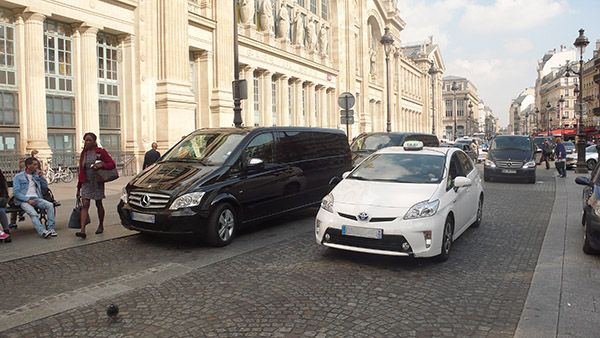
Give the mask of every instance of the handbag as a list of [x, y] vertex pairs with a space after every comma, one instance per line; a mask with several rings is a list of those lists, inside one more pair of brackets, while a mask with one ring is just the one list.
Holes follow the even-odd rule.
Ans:
[[118, 172], [116, 168], [112, 168], [114, 169], [98, 169], [96, 172], [96, 180], [99, 182], [109, 182], [117, 179], [119, 176]]
[[[81, 229], [80, 218], [82, 205], [81, 200], [80, 198], [77, 198], [77, 201], [75, 207], [74, 207], [70, 216], [68, 224], [68, 228], [73, 229]], [[90, 224], [91, 222], [90, 218], [88, 213], [88, 215], [85, 225]]]

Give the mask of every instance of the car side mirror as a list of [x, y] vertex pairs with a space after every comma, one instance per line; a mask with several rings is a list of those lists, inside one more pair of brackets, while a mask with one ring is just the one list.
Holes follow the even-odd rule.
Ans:
[[248, 170], [259, 170], [264, 169], [264, 161], [258, 158], [250, 158], [247, 163], [246, 168]]
[[589, 186], [591, 187], [593, 185], [591, 181], [588, 177], [582, 176], [578, 176], [580, 177], [576, 177], [575, 182], [580, 185]]
[[467, 187], [472, 185], [472, 180], [466, 177], [462, 176], [457, 176], [454, 180], [454, 187], [456, 188]]

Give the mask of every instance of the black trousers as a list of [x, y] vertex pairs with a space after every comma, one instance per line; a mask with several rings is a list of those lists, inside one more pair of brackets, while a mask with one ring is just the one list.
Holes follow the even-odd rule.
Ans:
[[538, 164], [542, 165], [542, 162], [545, 162], [546, 166], [546, 169], [550, 169], [549, 160], [550, 155], [542, 153], [542, 155]]

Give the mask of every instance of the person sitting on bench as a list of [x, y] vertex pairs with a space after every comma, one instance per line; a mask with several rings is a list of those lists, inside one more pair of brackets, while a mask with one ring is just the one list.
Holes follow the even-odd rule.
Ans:
[[[39, 162], [34, 158], [30, 157], [25, 160], [25, 170], [15, 175], [13, 181], [13, 192], [15, 204], [20, 206], [31, 218], [36, 230], [41, 237], [46, 238], [58, 236], [55, 230], [55, 212], [53, 203], [44, 200], [42, 190], [47, 188], [48, 184], [39, 168]], [[40, 216], [35, 209], [44, 210], [47, 216], [47, 230], [40, 220]]]

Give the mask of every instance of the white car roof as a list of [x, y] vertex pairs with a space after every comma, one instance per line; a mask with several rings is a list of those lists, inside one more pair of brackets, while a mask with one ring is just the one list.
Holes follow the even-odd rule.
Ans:
[[449, 152], [450, 153], [460, 149], [456, 148], [444, 147], [425, 147], [421, 150], [405, 150], [404, 147], [394, 146], [396, 147], [387, 147], [379, 150], [375, 153], [383, 154], [387, 154], [410, 153], [416, 153], [426, 155], [446, 156]]

